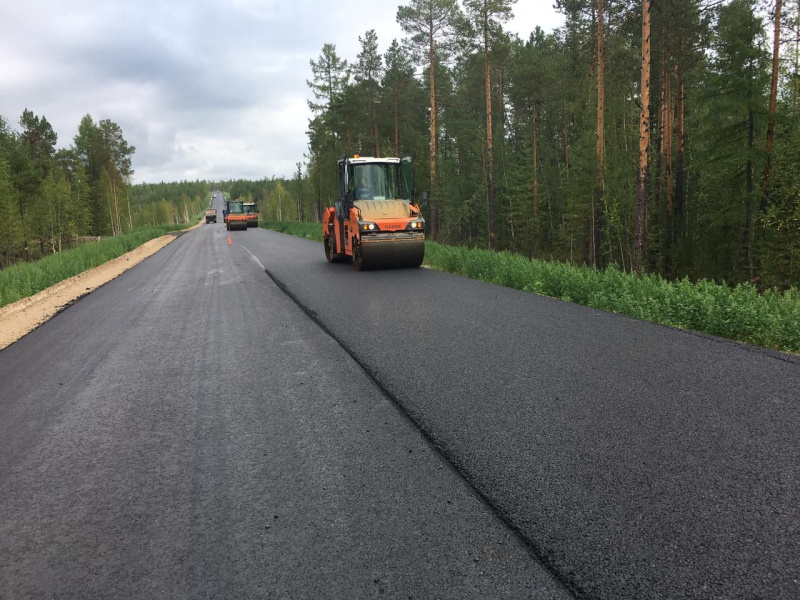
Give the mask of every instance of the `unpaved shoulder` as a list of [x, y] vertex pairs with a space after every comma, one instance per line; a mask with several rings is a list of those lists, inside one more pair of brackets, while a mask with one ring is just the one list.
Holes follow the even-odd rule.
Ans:
[[32, 296], [0, 308], [0, 350], [8, 346], [47, 321], [68, 305], [115, 278], [174, 241], [181, 232], [175, 232], [151, 240], [123, 255], [94, 268], [60, 282]]

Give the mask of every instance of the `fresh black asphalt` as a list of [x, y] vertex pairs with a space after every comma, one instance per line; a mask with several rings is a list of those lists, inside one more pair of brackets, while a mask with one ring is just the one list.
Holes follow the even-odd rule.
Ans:
[[224, 226], [211, 224], [184, 235], [162, 251], [80, 301], [0, 354], [0, 599], [25, 598], [486, 598], [566, 599], [572, 596], [439, 454], [335, 340], [318, 327], [268, 277], [240, 241], [265, 236], [266, 231], [237, 232], [230, 247]]
[[800, 598], [800, 360], [423, 269], [356, 273], [350, 264], [326, 264], [321, 244], [262, 230], [232, 232], [228, 247], [224, 227], [211, 225], [183, 237], [0, 354], [0, 597], [22, 597], [561, 598]]
[[270, 232], [243, 241], [284, 289], [351, 352], [444, 455], [575, 594], [590, 598], [800, 598], [800, 359], [661, 326], [425, 269], [358, 273], [348, 264], [326, 264], [319, 244]]

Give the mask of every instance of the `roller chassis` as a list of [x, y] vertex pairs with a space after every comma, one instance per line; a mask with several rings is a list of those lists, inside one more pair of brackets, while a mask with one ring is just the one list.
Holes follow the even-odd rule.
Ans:
[[[424, 247], [425, 237], [424, 230], [411, 231], [407, 229], [409, 224], [422, 222], [417, 205], [409, 205], [410, 217], [403, 219], [372, 220], [377, 229], [366, 233], [363, 229], [363, 222], [356, 207], [351, 208], [347, 219], [343, 221], [337, 217], [337, 207], [327, 208], [323, 220], [323, 241], [326, 258], [329, 262], [342, 262], [351, 258], [356, 270], [362, 270], [388, 268], [413, 268], [421, 266], [424, 256]], [[383, 231], [384, 226], [390, 230]]]

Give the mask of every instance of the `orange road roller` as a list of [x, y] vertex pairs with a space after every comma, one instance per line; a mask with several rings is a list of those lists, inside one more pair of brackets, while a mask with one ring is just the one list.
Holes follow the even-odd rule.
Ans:
[[326, 210], [322, 221], [325, 255], [329, 262], [351, 259], [356, 270], [411, 267], [418, 267], [422, 264], [425, 248], [425, 223], [415, 199], [413, 168], [411, 159], [362, 157], [357, 155], [337, 161], [339, 198], [335, 205]]
[[255, 203], [243, 203], [243, 212], [247, 215], [248, 219], [247, 224], [248, 227], [258, 227], [258, 223], [259, 217]]
[[225, 223], [228, 231], [237, 230], [246, 230], [248, 227], [248, 219], [251, 217], [243, 212], [243, 202], [229, 201], [227, 203], [227, 212], [225, 216]]

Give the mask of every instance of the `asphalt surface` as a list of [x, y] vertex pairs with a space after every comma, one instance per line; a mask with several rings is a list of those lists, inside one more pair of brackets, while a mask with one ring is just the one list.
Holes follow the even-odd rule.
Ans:
[[347, 352], [275, 285], [243, 241], [275, 239], [264, 231], [233, 232], [230, 247], [222, 221], [186, 234], [149, 259], [78, 302], [0, 354], [0, 598], [571, 598], [571, 594], [414, 426]]
[[0, 596], [276, 597], [521, 598], [799, 598], [800, 583], [800, 360], [424, 269], [356, 273], [350, 264], [326, 264], [321, 244], [262, 230], [232, 232], [230, 247], [224, 227], [211, 225], [185, 236], [0, 353]]
[[270, 232], [243, 241], [279, 284], [343, 345], [495, 510], [576, 595], [589, 598], [800, 598], [800, 359], [424, 269], [356, 273], [350, 264], [326, 264], [321, 244]]

